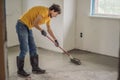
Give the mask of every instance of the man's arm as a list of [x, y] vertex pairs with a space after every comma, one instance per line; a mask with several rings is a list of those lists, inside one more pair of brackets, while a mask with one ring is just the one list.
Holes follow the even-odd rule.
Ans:
[[41, 31], [42, 31], [41, 27], [38, 25], [39, 21], [43, 18], [41, 16], [37, 16], [37, 17], [34, 21], [33, 23], [35, 28], [36, 28]]
[[55, 46], [58, 47], [59, 47], [59, 43], [54, 35], [54, 34], [50, 26], [48, 24], [47, 26], [47, 30], [50, 35], [54, 40], [55, 42]]
[[51, 37], [55, 40], [57, 40], [50, 26], [51, 25], [47, 25], [47, 30]]
[[43, 18], [41, 16], [37, 16], [37, 17], [34, 21], [33, 23], [35, 27], [36, 28], [42, 32], [40, 33], [44, 36], [48, 35], [47, 34], [39, 25], [39, 21]]

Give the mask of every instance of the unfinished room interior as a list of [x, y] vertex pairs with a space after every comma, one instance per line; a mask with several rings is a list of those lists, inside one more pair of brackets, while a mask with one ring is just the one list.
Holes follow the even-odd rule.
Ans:
[[[6, 0], [5, 2], [6, 18], [6, 22], [7, 48], [6, 52], [7, 52], [6, 58], [7, 68], [8, 80], [118, 80], [118, 73], [119, 69], [118, 65], [119, 61], [119, 50], [120, 38], [119, 40], [120, 34], [120, 0], [66, 0]], [[40, 73], [42, 74], [33, 73], [33, 65], [31, 63], [30, 49], [28, 49], [24, 59], [23, 67], [25, 71], [25, 72], [30, 75], [26, 77], [18, 74], [18, 69], [19, 67], [17, 57], [20, 56], [20, 51], [21, 49], [16, 27], [17, 23], [22, 15], [27, 11], [33, 7], [38, 6], [44, 6], [49, 8], [52, 4], [56, 4], [60, 5], [61, 9], [61, 14], [58, 15], [53, 18], [51, 18], [50, 25], [54, 35], [56, 38], [58, 44], [60, 45], [56, 46], [54, 40], [48, 31], [48, 26], [47, 28], [45, 24], [39, 26], [47, 33], [47, 36], [42, 35], [40, 30], [34, 27], [30, 30], [33, 32], [33, 36], [37, 51], [38, 64], [37, 65], [42, 69], [46, 70], [45, 74]], [[73, 59], [77, 59], [80, 64], [76, 64], [77, 61], [72, 61]]]

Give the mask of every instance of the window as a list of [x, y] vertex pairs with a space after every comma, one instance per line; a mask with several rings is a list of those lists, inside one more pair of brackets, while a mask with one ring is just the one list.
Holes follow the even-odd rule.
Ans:
[[90, 15], [94, 16], [98, 15], [96, 16], [104, 16], [111, 17], [109, 16], [115, 17], [115, 16], [120, 18], [120, 0], [91, 0], [91, 11]]

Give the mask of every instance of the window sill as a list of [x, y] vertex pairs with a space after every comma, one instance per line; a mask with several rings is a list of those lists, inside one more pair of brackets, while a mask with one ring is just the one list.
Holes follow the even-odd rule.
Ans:
[[101, 18], [114, 19], [120, 19], [120, 16], [111, 16], [99, 15], [89, 15], [90, 17]]

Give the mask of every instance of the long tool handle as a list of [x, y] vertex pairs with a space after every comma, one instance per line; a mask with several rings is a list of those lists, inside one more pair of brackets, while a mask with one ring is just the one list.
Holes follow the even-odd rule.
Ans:
[[[72, 59], [74, 58], [65, 50], [60, 46], [58, 46], [62, 51]], [[46, 36], [48, 39], [54, 43], [55, 43], [54, 40], [53, 40], [48, 36]]]

